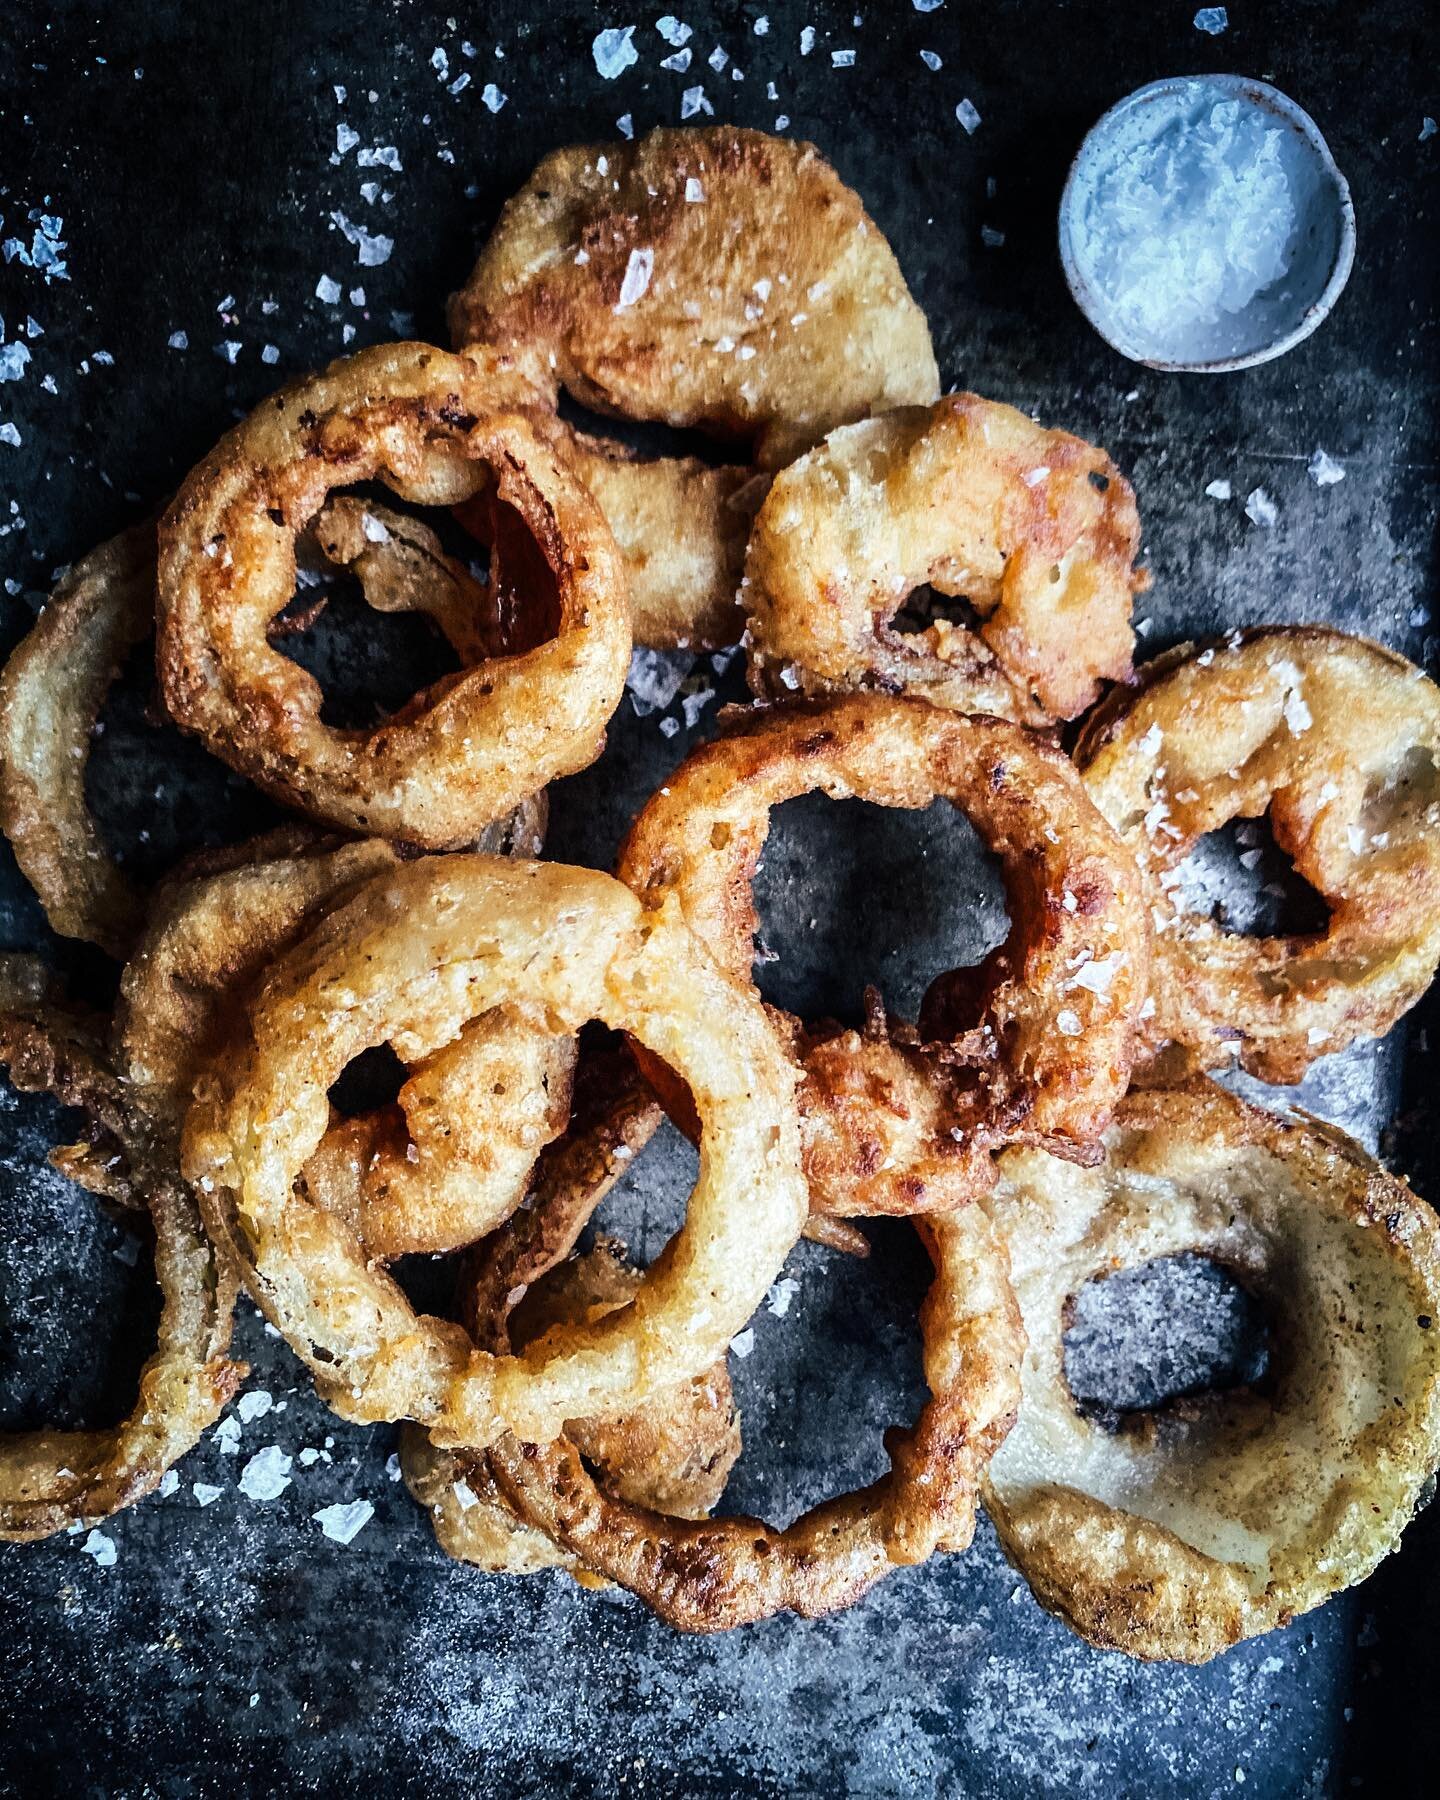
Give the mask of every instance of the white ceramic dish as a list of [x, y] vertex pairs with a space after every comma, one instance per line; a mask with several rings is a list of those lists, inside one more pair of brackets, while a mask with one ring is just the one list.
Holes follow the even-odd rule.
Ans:
[[[1220, 373], [1241, 369], [1278, 357], [1308, 337], [1330, 313], [1350, 274], [1355, 250], [1355, 219], [1349, 188], [1314, 120], [1286, 95], [1263, 81], [1225, 74], [1164, 79], [1138, 89], [1105, 113], [1084, 139], [1070, 170], [1060, 207], [1059, 230], [1061, 260], [1072, 295], [1098, 333], [1125, 357], [1160, 370]], [[1101, 180], [1113, 168], [1116, 155], [1145, 137], [1148, 113], [1157, 119], [1198, 86], [1207, 102], [1234, 100], [1265, 115], [1266, 126], [1279, 126], [1296, 216], [1288, 270], [1236, 312], [1222, 312], [1214, 322], [1185, 322], [1143, 333], [1122, 316], [1093, 272], [1093, 241], [1099, 228], [1088, 210]]]

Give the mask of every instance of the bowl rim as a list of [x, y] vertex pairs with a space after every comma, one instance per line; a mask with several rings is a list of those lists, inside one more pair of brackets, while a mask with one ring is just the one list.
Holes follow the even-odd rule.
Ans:
[[[1060, 258], [1071, 295], [1091, 326], [1109, 346], [1132, 362], [1163, 372], [1228, 373], [1259, 365], [1283, 355], [1310, 336], [1331, 313], [1352, 272], [1356, 246], [1355, 214], [1350, 188], [1315, 120], [1291, 97], [1259, 78], [1219, 72], [1165, 77], [1136, 88], [1109, 107], [1086, 132], [1070, 164], [1059, 207], [1058, 232]], [[1306, 308], [1296, 324], [1266, 345], [1238, 355], [1193, 361], [1153, 357], [1112, 329], [1097, 304], [1098, 296], [1079, 269], [1071, 241], [1080, 167], [1100, 137], [1110, 131], [1120, 116], [1148, 98], [1203, 84], [1259, 104], [1281, 115], [1297, 128], [1317, 157], [1322, 173], [1335, 192], [1340, 226], [1335, 258], [1322, 292]]]

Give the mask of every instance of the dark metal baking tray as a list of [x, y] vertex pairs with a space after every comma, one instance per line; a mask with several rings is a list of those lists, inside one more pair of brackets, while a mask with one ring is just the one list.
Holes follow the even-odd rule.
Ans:
[[[442, 306], [505, 197], [552, 145], [678, 119], [685, 89], [701, 85], [715, 116], [814, 138], [867, 200], [930, 318], [943, 375], [1103, 443], [1136, 482], [1154, 588], [1140, 603], [1146, 654], [1186, 636], [1264, 620], [1335, 620], [1433, 663], [1437, 474], [1436, 209], [1440, 143], [1419, 137], [1435, 96], [1436, 22], [1427, 2], [1233, 4], [1225, 36], [1197, 33], [1191, 4], [1002, 3], [688, 4], [692, 69], [665, 72], [655, 8], [443, 4], [51, 5], [13, 0], [0, 19], [0, 237], [27, 235], [31, 207], [63, 217], [68, 280], [0, 263], [0, 308], [11, 336], [28, 314], [44, 328], [24, 378], [0, 388], [19, 446], [0, 444], [1, 649], [19, 637], [55, 569], [162, 498], [224, 426], [277, 382], [354, 344], [443, 332]], [[983, 1526], [971, 1554], [899, 1574], [844, 1615], [699, 1640], [673, 1635], [625, 1596], [582, 1594], [561, 1574], [502, 1581], [449, 1565], [386, 1463], [395, 1434], [340, 1425], [246, 1305], [238, 1343], [280, 1408], [245, 1429], [242, 1457], [271, 1442], [328, 1451], [267, 1506], [235, 1492], [236, 1464], [210, 1439], [183, 1465], [181, 1490], [115, 1519], [116, 1565], [102, 1570], [70, 1540], [0, 1549], [0, 1792], [21, 1793], [351, 1792], [357, 1781], [425, 1793], [1162, 1795], [1432, 1793], [1440, 1749], [1430, 1636], [1440, 1592], [1440, 1525], [1432, 1512], [1363, 1589], [1201, 1670], [1144, 1666], [1090, 1650], [1037, 1608]], [[1218, 68], [1270, 78], [1314, 112], [1355, 192], [1361, 249], [1349, 291], [1318, 335], [1278, 363], [1222, 379], [1157, 375], [1122, 362], [1094, 337], [1067, 299], [1054, 247], [1054, 214], [1066, 164], [1087, 125], [1125, 91], [1164, 73]], [[771, 991], [806, 1011], [854, 1016], [867, 979], [903, 1011], [942, 960], [999, 919], [996, 885], [945, 808], [914, 817], [801, 801], [781, 814], [762, 881]], [[802, 1252], [788, 1316], [761, 1311], [753, 1356], [735, 1364], [748, 1444], [729, 1499], [780, 1517], [881, 1467], [880, 1430], [914, 1403], [923, 1258], [903, 1226], [880, 1231], [867, 1266]], [[44, 1166], [55, 1110], [6, 1094], [0, 1114], [0, 1419], [99, 1418], [121, 1406], [153, 1314], [146, 1271], [116, 1258], [124, 1234]], [[263, 822], [267, 811], [190, 745], [146, 727], [140, 664], [107, 714], [91, 788], [111, 831], [142, 871]], [[1434, 998], [1378, 1047], [1322, 1066], [1301, 1094], [1439, 1196]], [[716, 699], [670, 736], [625, 702], [599, 765], [555, 790], [551, 854], [605, 867], [634, 808], [715, 721]], [[685, 1189], [686, 1155], [674, 1139], [652, 1151], [612, 1220], [648, 1253], [668, 1231]], [[7, 853], [0, 867], [4, 943], [45, 948], [82, 992], [104, 999], [113, 970], [52, 938]], [[406, 662], [376, 623], [331, 644], [332, 680], [365, 690]], [[630, 22], [640, 62], [613, 83], [599, 78], [589, 48], [598, 29]], [[312, 1511], [363, 1494], [377, 1515], [348, 1549], [321, 1536]], [[338, 211], [395, 240], [388, 261], [364, 268], [330, 218]], [[397, 153], [400, 171], [334, 156], [339, 122]], [[1317, 445], [1344, 463], [1345, 480], [1322, 490], [1305, 477]], [[1242, 498], [1262, 484], [1277, 502], [1272, 529], [1249, 523]], [[739, 674], [700, 667], [701, 685], [738, 698]], [[364, 299], [317, 299], [322, 273]], [[203, 1511], [190, 1494], [197, 1479], [225, 1490]], [[982, 116], [970, 137], [954, 114], [967, 96]], [[1214, 477], [1231, 481], [1234, 502], [1205, 497]]]

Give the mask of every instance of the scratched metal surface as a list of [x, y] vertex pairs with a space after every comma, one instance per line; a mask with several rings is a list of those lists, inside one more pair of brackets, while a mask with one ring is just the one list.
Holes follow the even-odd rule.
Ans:
[[[670, 72], [650, 11], [400, 4], [193, 8], [167, 0], [93, 8], [19, 0], [0, 19], [0, 239], [32, 234], [31, 208], [63, 218], [68, 281], [0, 263], [0, 307], [10, 339], [27, 315], [43, 328], [20, 380], [0, 384], [0, 416], [21, 439], [0, 445], [0, 648], [19, 637], [56, 568], [163, 497], [230, 419], [284, 378], [356, 344], [442, 332], [441, 307], [506, 195], [553, 144], [678, 119], [685, 90], [701, 85], [715, 116], [812, 136], [867, 199], [931, 320], [943, 375], [1103, 442], [1135, 479], [1155, 586], [1143, 602], [1147, 652], [1194, 633], [1260, 620], [1334, 619], [1430, 661], [1437, 506], [1436, 208], [1439, 141], [1419, 141], [1437, 50], [1428, 5], [1235, 4], [1223, 37], [1197, 34], [1190, 6], [998, 5], [691, 5], [691, 69]], [[363, 1776], [403, 1792], [996, 1795], [1427, 1792], [1439, 1754], [1429, 1624], [1440, 1596], [1440, 1530], [1432, 1513], [1365, 1589], [1201, 1671], [1144, 1667], [1090, 1651], [1034, 1605], [983, 1527], [971, 1555], [898, 1574], [847, 1614], [811, 1624], [785, 1619], [715, 1641], [672, 1636], [628, 1598], [581, 1594], [561, 1575], [505, 1583], [450, 1566], [386, 1465], [394, 1433], [339, 1425], [246, 1307], [238, 1343], [276, 1407], [245, 1429], [238, 1458], [208, 1440], [183, 1464], [181, 1488], [110, 1523], [117, 1561], [102, 1569], [72, 1541], [1, 1549], [0, 1792], [17, 1793], [343, 1792]], [[1053, 253], [1053, 215], [1066, 162], [1087, 124], [1123, 92], [1162, 73], [1234, 68], [1275, 81], [1315, 113], [1356, 193], [1361, 252], [1350, 288], [1327, 327], [1281, 363], [1222, 380], [1155, 376], [1113, 357], [1074, 314]], [[968, 831], [942, 808], [914, 818], [800, 801], [780, 817], [762, 881], [771, 993], [804, 1011], [854, 1014], [866, 978], [903, 1011], [943, 962], [977, 954], [1004, 914]], [[882, 1467], [881, 1429], [914, 1407], [920, 1254], [897, 1226], [865, 1267], [801, 1252], [788, 1313], [761, 1312], [753, 1355], [734, 1362], [748, 1445], [726, 1501], [781, 1517]], [[55, 1110], [5, 1093], [0, 1116], [0, 1423], [117, 1417], [154, 1314], [144, 1263], [130, 1265], [122, 1231], [45, 1168]], [[193, 747], [146, 725], [141, 664], [107, 712], [91, 789], [115, 842], [145, 872], [199, 842], [238, 837], [270, 815]], [[1378, 1049], [1321, 1066], [1303, 1098], [1384, 1149], [1436, 1199], [1434, 1000]], [[714, 698], [668, 736], [626, 700], [599, 765], [555, 790], [551, 854], [604, 867], [635, 808], [715, 719]], [[653, 1148], [607, 1221], [653, 1253], [684, 1199], [688, 1155], [673, 1135]], [[0, 866], [3, 943], [44, 948], [97, 1000], [114, 971], [52, 940], [8, 855]], [[316, 650], [336, 688], [374, 692], [412, 647], [371, 629], [330, 637]], [[273, 1503], [244, 1499], [237, 1469], [267, 1445], [323, 1451]], [[610, 83], [589, 52], [597, 29], [634, 22], [638, 63]], [[376, 1515], [348, 1549], [322, 1536], [313, 1512], [361, 1496]], [[333, 214], [394, 240], [386, 261], [362, 268]], [[1317, 489], [1304, 466], [1322, 444], [1346, 469], [1340, 484]], [[1242, 498], [1262, 484], [1277, 502], [1273, 529], [1249, 523]], [[701, 668], [690, 685], [734, 697], [738, 679]], [[391, 146], [401, 167], [359, 167], [359, 151]], [[968, 96], [983, 122], [967, 137], [954, 110]], [[340, 124], [359, 139], [335, 160]], [[1223, 476], [1236, 500], [1204, 497]]]

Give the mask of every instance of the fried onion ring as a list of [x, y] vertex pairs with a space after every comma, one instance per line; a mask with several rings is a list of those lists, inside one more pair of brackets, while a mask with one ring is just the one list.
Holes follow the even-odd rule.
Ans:
[[99, 1024], [65, 1013], [50, 999], [42, 971], [33, 958], [0, 958], [0, 1059], [21, 1091], [44, 1091], [85, 1110], [110, 1162], [122, 1162], [126, 1198], [143, 1195], [155, 1233], [155, 1273], [163, 1298], [156, 1348], [141, 1373], [138, 1400], [128, 1417], [114, 1429], [95, 1431], [36, 1430], [0, 1436], [0, 1538], [23, 1542], [98, 1522], [146, 1496], [217, 1418], [247, 1371], [227, 1358], [237, 1281], [210, 1247], [192, 1196], [153, 1144], [142, 1117], [131, 1108], [121, 1085], [100, 1060], [104, 1040]]
[[[463, 1285], [463, 1321], [481, 1348], [508, 1350], [510, 1315], [521, 1306], [517, 1342], [531, 1342], [549, 1323], [577, 1318], [592, 1302], [610, 1310], [632, 1297], [640, 1278], [606, 1251], [566, 1264], [587, 1221], [660, 1122], [661, 1111], [622, 1044], [581, 1056], [569, 1129], [540, 1159], [530, 1203], [474, 1252]], [[566, 1432], [622, 1497], [691, 1518], [705, 1516], [718, 1501], [741, 1444], [724, 1358], [690, 1382], [661, 1394], [622, 1419], [571, 1421]], [[401, 1464], [411, 1494], [430, 1511], [438, 1542], [448, 1555], [495, 1573], [523, 1573], [562, 1566], [590, 1585], [599, 1583], [576, 1559], [520, 1518], [506, 1502], [489, 1468], [487, 1453], [437, 1449], [421, 1429], [406, 1425], [401, 1436]]]
[[1002, 1247], [979, 1206], [925, 1222], [921, 1230], [937, 1273], [920, 1312], [929, 1398], [911, 1431], [886, 1434], [893, 1469], [866, 1489], [823, 1502], [781, 1530], [744, 1515], [691, 1522], [624, 1496], [591, 1472], [578, 1444], [563, 1437], [544, 1447], [503, 1436], [488, 1452], [489, 1467], [511, 1505], [590, 1570], [631, 1590], [672, 1627], [693, 1633], [726, 1630], [786, 1611], [812, 1618], [850, 1604], [897, 1566], [919, 1563], [937, 1550], [964, 1551], [973, 1537], [979, 1475], [1011, 1425], [1018, 1399], [1023, 1337]]
[[[1148, 927], [1133, 867], [1060, 753], [1007, 722], [951, 714], [914, 699], [856, 695], [831, 702], [757, 711], [728, 735], [696, 751], [644, 808], [620, 853], [618, 873], [650, 906], [675, 897], [687, 922], [736, 981], [750, 982], [757, 917], [752, 887], [775, 805], [812, 790], [893, 807], [922, 808], [942, 794], [963, 811], [1002, 864], [1014, 926], [1007, 942], [948, 988], [944, 976], [928, 995], [920, 1045], [887, 1028], [882, 1014], [865, 1033], [811, 1033], [786, 1014], [771, 1013], [802, 1063], [801, 1116], [812, 1211], [842, 1215], [944, 1211], [964, 1203], [993, 1181], [992, 1152], [1009, 1142], [1042, 1140], [1078, 1148], [1095, 1142], [1127, 1084], [1141, 1007], [1148, 991]], [[644, 1067], [679, 1123], [687, 1121], [683, 1092], [651, 1058]]]
[[[1018, 1422], [989, 1467], [984, 1496], [1004, 1548], [1043, 1604], [1093, 1644], [1144, 1658], [1203, 1662], [1236, 1642], [1277, 1627], [1365, 1577], [1395, 1546], [1440, 1458], [1440, 1229], [1427, 1206], [1332, 1127], [1267, 1115], [1200, 1079], [1181, 1089], [1132, 1093], [1117, 1113], [1103, 1166], [1082, 1171], [1029, 1149], [1006, 1154], [999, 1189], [986, 1204], [1008, 1246], [1029, 1345]], [[1095, 1276], [1188, 1252], [1220, 1263], [1269, 1305], [1274, 1334], [1272, 1366], [1262, 1386], [1188, 1400], [1167, 1412], [1139, 1415], [1113, 1433], [1080, 1415], [1065, 1378], [1063, 1341], [1068, 1299]]]
[[107, 850], [85, 800], [84, 784], [93, 730], [102, 704], [128, 653], [148, 636], [153, 626], [155, 526], [152, 521], [132, 528], [89, 553], [66, 574], [0, 676], [0, 824], [56, 932], [92, 942], [116, 957], [124, 955], [142, 920], [142, 897]]
[[[1087, 724], [1076, 752], [1088, 790], [1138, 860], [1156, 922], [1152, 1039], [1175, 1044], [1181, 1066], [1208, 1069], [1237, 1058], [1246, 1070], [1270, 1082], [1297, 1082], [1314, 1059], [1383, 1033], [1424, 993], [1440, 961], [1440, 691], [1414, 665], [1375, 644], [1329, 629], [1276, 627], [1238, 635], [1202, 651], [1186, 647], [1146, 668], [1138, 692], [1119, 695]], [[1315, 936], [1256, 938], [1230, 933], [1184, 906], [1178, 870], [1201, 836], [1236, 818], [1258, 818], [1268, 812], [1276, 842], [1330, 908], [1329, 928]]]
[[[309, 1201], [345, 1218], [377, 1259], [464, 1247], [492, 1229], [520, 1203], [539, 1150], [565, 1127], [574, 1045], [524, 1008], [506, 1008], [476, 1021], [412, 1068], [395, 1105], [345, 1120], [336, 1114], [301, 1178]], [[204, 857], [158, 890], [151, 925], [122, 977], [112, 1055], [136, 1101], [178, 1141], [196, 1077], [233, 1035], [235, 1008], [277, 958], [298, 943], [328, 910], [354, 896], [368, 879], [397, 867], [395, 851], [380, 840], [342, 845], [301, 828]]]
[[[593, 761], [622, 692], [631, 647], [622, 568], [611, 535], [589, 495], [520, 410], [498, 410], [491, 368], [418, 343], [367, 350], [275, 395], [232, 432], [189, 477], [161, 524], [157, 662], [165, 703], [178, 722], [271, 795], [334, 824], [439, 848], [463, 844], [547, 782]], [[322, 723], [320, 687], [306, 671], [268, 646], [265, 631], [295, 590], [295, 538], [336, 486], [379, 478], [412, 502], [449, 505], [486, 491], [492, 516], [492, 586], [501, 605], [512, 590], [527, 609], [553, 598], [559, 633], [522, 654], [484, 660], [442, 680], [372, 731], [341, 731]]]
[[[1025, 723], [1073, 717], [1095, 701], [1102, 681], [1125, 680], [1133, 667], [1132, 596], [1144, 583], [1134, 568], [1141, 532], [1132, 489], [1104, 452], [1065, 432], [1043, 429], [1012, 407], [956, 393], [927, 409], [909, 408], [843, 428], [776, 477], [754, 524], [741, 598], [750, 613], [751, 677], [757, 692], [828, 693], [862, 687], [914, 692], [955, 711], [995, 713]], [[913, 635], [899, 633], [891, 622], [909, 593], [927, 582], [941, 594], [965, 597], [982, 619], [977, 634], [941, 618]]]
[[881, 231], [814, 146], [726, 125], [698, 129], [656, 129], [637, 142], [574, 146], [548, 155], [505, 208], [464, 289], [449, 303], [452, 341], [495, 346], [535, 370], [535, 379], [603, 413], [699, 428], [728, 439], [750, 439], [759, 466], [777, 468], [839, 424], [936, 397], [940, 386], [929, 331]]
[[[363, 1421], [412, 1417], [442, 1444], [485, 1448], [508, 1427], [548, 1441], [572, 1418], [625, 1412], [712, 1364], [765, 1293], [806, 1218], [792, 1067], [749, 993], [716, 970], [675, 913], [644, 909], [619, 882], [589, 871], [463, 854], [414, 862], [371, 882], [282, 960], [263, 985], [250, 1015], [250, 1037], [214, 1063], [186, 1124], [184, 1166], [205, 1195], [207, 1224], [241, 1256], [253, 1296], [315, 1373], [319, 1389], [341, 1415]], [[461, 1327], [415, 1313], [394, 1281], [368, 1261], [350, 1229], [296, 1195], [294, 1181], [329, 1126], [328, 1087], [358, 1053], [386, 1040], [412, 1062], [451, 1042], [471, 1018], [517, 1002], [543, 1007], [552, 1031], [574, 1032], [591, 1017], [633, 1034], [688, 1080], [706, 1129], [687, 1219], [628, 1307], [604, 1320], [551, 1329], [538, 1344], [501, 1358], [476, 1348]]]

